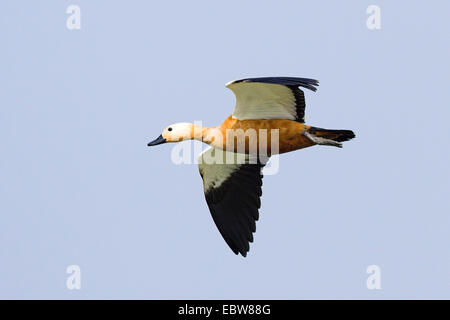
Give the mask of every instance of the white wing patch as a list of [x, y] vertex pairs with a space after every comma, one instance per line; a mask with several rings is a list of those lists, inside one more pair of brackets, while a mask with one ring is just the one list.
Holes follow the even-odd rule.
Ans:
[[239, 120], [264, 119], [281, 119], [296, 120], [297, 114], [295, 97], [292, 91], [287, 87], [282, 85], [265, 83], [251, 82], [240, 82], [236, 83], [230, 82], [225, 86], [233, 91], [236, 97], [236, 105], [232, 115]]
[[232, 173], [239, 169], [239, 166], [248, 159], [248, 155], [224, 151], [220, 149], [210, 147], [201, 153], [198, 159], [199, 169], [203, 179], [205, 193], [212, 188], [217, 188], [230, 177]]

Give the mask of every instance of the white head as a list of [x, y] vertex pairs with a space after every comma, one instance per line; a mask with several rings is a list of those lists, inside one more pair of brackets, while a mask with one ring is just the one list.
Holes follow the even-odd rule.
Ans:
[[160, 136], [156, 139], [148, 144], [148, 146], [154, 146], [160, 144], [171, 142], [177, 142], [185, 140], [192, 140], [194, 137], [194, 125], [190, 123], [177, 123], [169, 126], [165, 128]]

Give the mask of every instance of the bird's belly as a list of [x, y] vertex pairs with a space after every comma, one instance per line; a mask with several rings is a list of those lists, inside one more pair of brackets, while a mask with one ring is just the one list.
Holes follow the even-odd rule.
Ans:
[[268, 154], [266, 155], [280, 154], [311, 146], [315, 144], [301, 134], [311, 127], [295, 121], [287, 120], [240, 120], [229, 118], [221, 125], [221, 130], [224, 137], [220, 147], [225, 150], [239, 153], [256, 154]]

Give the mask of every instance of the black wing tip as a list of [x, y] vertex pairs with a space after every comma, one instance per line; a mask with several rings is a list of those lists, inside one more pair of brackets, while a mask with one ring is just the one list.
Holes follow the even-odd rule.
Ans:
[[247, 253], [249, 252], [246, 252], [236, 251], [232, 249], [234, 254], [238, 256], [239, 254], [244, 258], [248, 257], [247, 256]]
[[241, 255], [245, 258], [250, 250], [250, 243], [253, 241], [247, 241], [247, 245], [246, 246], [242, 246], [242, 244], [238, 244], [232, 239], [226, 239], [224, 236], [225, 241], [228, 246], [232, 251], [235, 255]]
[[290, 77], [260, 77], [258, 78], [247, 78], [233, 81], [232, 84], [236, 83], [249, 82], [256, 82], [282, 85], [299, 87], [300, 86], [311, 90], [315, 92], [318, 89], [315, 87], [319, 86], [319, 81], [315, 79], [308, 78]]
[[237, 255], [239, 255], [239, 254], [244, 258], [248, 257], [247, 256], [248, 250], [247, 252], [243, 251], [239, 251], [234, 253]]
[[248, 253], [250, 250], [250, 248], [246, 249], [242, 248], [235, 248], [233, 249], [232, 247], [233, 252], [237, 255], [239, 255], [239, 254], [244, 258], [246, 258]]

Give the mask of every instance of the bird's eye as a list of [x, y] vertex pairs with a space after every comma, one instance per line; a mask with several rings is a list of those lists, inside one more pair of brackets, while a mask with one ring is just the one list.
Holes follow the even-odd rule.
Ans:
[[170, 127], [169, 126], [168, 131], [172, 131], [172, 128]]

